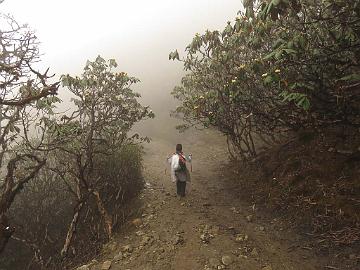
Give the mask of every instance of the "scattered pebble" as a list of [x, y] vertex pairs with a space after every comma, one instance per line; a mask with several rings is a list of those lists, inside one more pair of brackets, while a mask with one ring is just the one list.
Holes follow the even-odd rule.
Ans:
[[81, 266], [75, 269], [78, 270], [90, 270], [90, 269], [89, 265], [85, 265]]
[[235, 240], [236, 242], [241, 243], [239, 242], [244, 242], [248, 240], [248, 235], [238, 234], [237, 233]]
[[106, 261], [102, 264], [101, 269], [102, 270], [109, 270], [111, 266], [112, 262], [110, 261]]
[[131, 253], [133, 251], [133, 247], [130, 245], [126, 245], [124, 246], [123, 247], [123, 252]]
[[137, 218], [133, 220], [132, 223], [134, 226], [139, 227], [141, 224], [142, 226], [143, 221], [142, 223], [142, 219], [138, 218]]
[[227, 266], [233, 263], [233, 259], [232, 257], [228, 255], [224, 255], [221, 260], [224, 265]]
[[184, 242], [184, 240], [182, 236], [178, 234], [174, 236], [172, 240], [172, 244], [174, 245], [183, 244]]
[[145, 233], [142, 231], [138, 231], [134, 233], [138, 236], [143, 236]]
[[118, 262], [122, 260], [123, 258], [123, 253], [120, 251], [114, 258], [113, 260], [116, 262]]
[[256, 248], [253, 248], [252, 252], [251, 250], [251, 256], [256, 257], [260, 256], [259, 255], [259, 254]]

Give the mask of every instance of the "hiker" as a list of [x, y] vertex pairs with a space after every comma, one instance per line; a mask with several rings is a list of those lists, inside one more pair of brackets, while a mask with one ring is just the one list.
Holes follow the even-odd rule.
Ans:
[[177, 191], [177, 195], [181, 196], [180, 197], [180, 198], [185, 196], [186, 183], [191, 181], [190, 180], [190, 173], [186, 165], [187, 160], [189, 162], [191, 167], [192, 156], [190, 155], [186, 157], [182, 151], [182, 145], [177, 143], [176, 147], [176, 151], [174, 154], [167, 158], [168, 163], [170, 164], [170, 168], [171, 180], [176, 183]]

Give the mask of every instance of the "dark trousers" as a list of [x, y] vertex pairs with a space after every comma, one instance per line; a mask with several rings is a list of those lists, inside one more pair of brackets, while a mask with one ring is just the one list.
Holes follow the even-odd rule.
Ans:
[[182, 197], [186, 196], [185, 195], [186, 183], [186, 181], [181, 181], [177, 180], [176, 182], [177, 188], [177, 195], [181, 196]]

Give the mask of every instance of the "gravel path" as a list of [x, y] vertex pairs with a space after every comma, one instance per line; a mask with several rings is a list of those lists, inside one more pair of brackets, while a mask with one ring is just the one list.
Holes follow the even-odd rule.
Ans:
[[[335, 269], [323, 262], [313, 254], [311, 249], [301, 245], [296, 236], [292, 234], [287, 228], [280, 228], [276, 222], [263, 223], [257, 212], [251, 206], [243, 204], [240, 199], [230, 193], [224, 186], [220, 168], [227, 160], [226, 148], [223, 138], [211, 132], [195, 133], [182, 138], [180, 134], [173, 141], [154, 139], [146, 148], [144, 173], [147, 187], [141, 195], [142, 206], [136, 216], [119, 235], [105, 247], [101, 259], [78, 269], [128, 270], [205, 270], [214, 269], [265, 270], [304, 270]], [[175, 185], [170, 180], [169, 173], [164, 173], [164, 159], [173, 149], [176, 142], [182, 140], [185, 152], [190, 148], [194, 158], [192, 177], [192, 184], [185, 199], [181, 200], [175, 196]]]

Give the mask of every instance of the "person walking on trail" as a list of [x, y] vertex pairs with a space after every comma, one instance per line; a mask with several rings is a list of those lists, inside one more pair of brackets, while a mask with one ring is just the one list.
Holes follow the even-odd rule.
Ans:
[[170, 168], [171, 180], [176, 183], [177, 193], [180, 197], [185, 197], [186, 183], [191, 181], [190, 177], [190, 173], [186, 165], [186, 162], [189, 162], [191, 167], [192, 157], [191, 155], [185, 156], [182, 150], [182, 145], [177, 143], [176, 147], [176, 151], [174, 154], [167, 158], [168, 163], [170, 164]]

